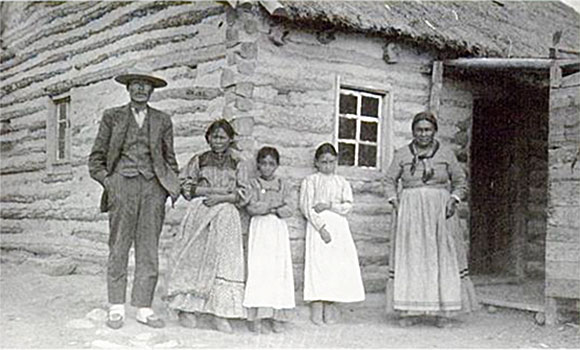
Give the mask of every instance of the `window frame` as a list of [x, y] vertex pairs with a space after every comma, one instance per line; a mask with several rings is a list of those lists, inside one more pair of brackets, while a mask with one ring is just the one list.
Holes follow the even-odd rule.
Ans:
[[[71, 148], [72, 144], [71, 133], [72, 127], [71, 115], [72, 107], [71, 109], [72, 102], [70, 94], [63, 94], [65, 95], [51, 96], [50, 99], [50, 106], [48, 110], [47, 121], [47, 133], [46, 137], [47, 155], [47, 168], [49, 172], [53, 172], [54, 168], [71, 164]], [[64, 124], [64, 146], [64, 158], [59, 158], [59, 146], [61, 141], [60, 136], [59, 129], [62, 124]], [[60, 119], [61, 104], [65, 104], [66, 114], [64, 121]]]
[[[378, 121], [377, 136], [377, 163], [376, 167], [372, 167], [355, 165], [338, 165], [341, 172], [355, 176], [360, 174], [366, 176], [375, 174], [379, 176], [386, 171], [394, 153], [394, 144], [393, 146], [394, 133], [392, 115], [394, 99], [391, 84], [380, 83], [358, 79], [345, 78], [337, 75], [335, 81], [335, 107], [333, 143], [337, 150], [339, 142], [344, 139], [339, 139], [340, 105], [340, 99], [341, 91], [346, 90], [368, 95], [381, 97], [379, 110], [380, 118]], [[357, 117], [361, 119], [360, 112], [361, 104], [357, 106]], [[360, 143], [360, 130], [358, 130], [355, 136]], [[354, 155], [358, 160], [358, 152]], [[361, 116], [363, 118], [377, 118]], [[357, 125], [361, 120], [357, 119]]]
[[[339, 90], [339, 106], [337, 112], [337, 116], [335, 119], [335, 130], [336, 144], [337, 150], [340, 143], [355, 145], [354, 160], [354, 165], [341, 165], [343, 166], [373, 169], [379, 169], [381, 164], [381, 148], [382, 134], [381, 129], [383, 121], [382, 110], [383, 100], [385, 96], [380, 94], [372, 93], [358, 89], [346, 88], [341, 86]], [[360, 165], [359, 156], [360, 145], [376, 146], [376, 157], [375, 166], [368, 166]], [[345, 95], [356, 96], [357, 100], [357, 109], [356, 114], [344, 114], [340, 113], [340, 95]], [[355, 132], [354, 139], [340, 139], [340, 118], [346, 118], [355, 121]], [[379, 102], [376, 117], [362, 115], [362, 98], [365, 96], [377, 99]], [[361, 139], [362, 126], [362, 122], [376, 123], [377, 129], [376, 141], [367, 141]]]

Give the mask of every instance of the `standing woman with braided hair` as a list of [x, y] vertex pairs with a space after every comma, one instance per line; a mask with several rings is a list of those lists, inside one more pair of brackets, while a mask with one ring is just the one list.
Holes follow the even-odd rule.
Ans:
[[[419, 320], [418, 316], [433, 316], [438, 327], [452, 326], [451, 317], [460, 312], [468, 312], [478, 307], [472, 282], [469, 277], [465, 248], [455, 207], [466, 195], [466, 177], [452, 150], [442, 146], [434, 137], [439, 127], [435, 115], [429, 111], [416, 114], [412, 122], [413, 142], [395, 151], [393, 160], [387, 172], [385, 192], [389, 202], [393, 207], [396, 218], [396, 222], [391, 247], [386, 296], [387, 313], [397, 313], [401, 326], [408, 326]], [[400, 183], [402, 191], [397, 191]]]

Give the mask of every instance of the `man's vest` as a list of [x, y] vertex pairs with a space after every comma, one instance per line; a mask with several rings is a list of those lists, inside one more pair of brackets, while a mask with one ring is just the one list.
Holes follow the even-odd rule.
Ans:
[[153, 163], [150, 150], [149, 135], [149, 113], [144, 120], [142, 127], [140, 129], [134, 117], [130, 118], [129, 124], [120, 156], [115, 172], [127, 177], [134, 177], [140, 174], [147, 179], [152, 179], [155, 175], [153, 168]]

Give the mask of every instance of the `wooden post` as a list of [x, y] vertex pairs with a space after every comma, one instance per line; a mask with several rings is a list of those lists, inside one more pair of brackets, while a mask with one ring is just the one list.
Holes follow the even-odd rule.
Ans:
[[430, 96], [429, 109], [438, 116], [440, 104], [440, 97], [442, 88], [443, 76], [443, 61], [434, 61], [433, 63], [432, 76]]
[[556, 60], [554, 60], [550, 67], [550, 87], [553, 88], [559, 88], [561, 84], [562, 78], [562, 71]]

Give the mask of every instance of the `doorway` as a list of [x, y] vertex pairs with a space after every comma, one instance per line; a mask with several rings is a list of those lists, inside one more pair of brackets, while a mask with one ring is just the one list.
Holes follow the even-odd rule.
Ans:
[[479, 98], [474, 101], [471, 152], [471, 199], [470, 268], [474, 274], [509, 276], [521, 279], [530, 275], [543, 275], [543, 265], [545, 250], [545, 243], [548, 175], [547, 156], [548, 114], [547, 90], [543, 89], [527, 90], [519, 88], [504, 94], [496, 94]]

